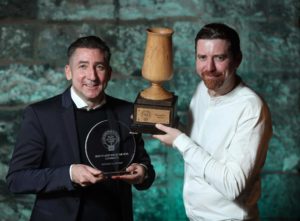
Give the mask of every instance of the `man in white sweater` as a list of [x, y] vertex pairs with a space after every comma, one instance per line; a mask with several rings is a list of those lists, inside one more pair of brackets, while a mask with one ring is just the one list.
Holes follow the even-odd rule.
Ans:
[[236, 31], [224, 24], [214, 23], [204, 26], [198, 33], [195, 40], [196, 58], [196, 71], [202, 80], [196, 90], [190, 104], [191, 117], [189, 123], [190, 131], [186, 134], [177, 129], [168, 127], [157, 123], [157, 128], [165, 132], [165, 135], [152, 135], [166, 145], [170, 145], [179, 150], [183, 157], [185, 164], [184, 186], [183, 191], [184, 202], [187, 215], [191, 221], [208, 220], [259, 220], [259, 215], [257, 205], [261, 191], [261, 184], [260, 173], [265, 162], [268, 146], [272, 133], [272, 127], [270, 113], [266, 104], [255, 92], [245, 85], [236, 73], [242, 59], [239, 36]]

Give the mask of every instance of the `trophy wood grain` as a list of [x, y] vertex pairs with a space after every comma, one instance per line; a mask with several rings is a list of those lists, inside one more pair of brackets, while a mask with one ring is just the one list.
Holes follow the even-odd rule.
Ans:
[[172, 38], [173, 30], [169, 28], [148, 28], [147, 31], [147, 40], [146, 45], [143, 65], [142, 70], [142, 74], [145, 79], [151, 82], [151, 87], [148, 88], [141, 92], [141, 97], [152, 100], [163, 100], [167, 99], [172, 98], [173, 95], [162, 87], [162, 83], [165, 81], [170, 80], [173, 76]]

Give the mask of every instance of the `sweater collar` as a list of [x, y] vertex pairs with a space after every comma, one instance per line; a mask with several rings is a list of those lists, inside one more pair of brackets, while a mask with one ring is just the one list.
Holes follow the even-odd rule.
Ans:
[[217, 105], [221, 103], [223, 103], [229, 101], [236, 96], [237, 92], [238, 94], [240, 90], [244, 85], [244, 84], [241, 80], [234, 88], [234, 89], [229, 92], [228, 93], [221, 96], [215, 96], [217, 97], [211, 96], [209, 95], [207, 90], [207, 94], [209, 98], [210, 103], [213, 105]]

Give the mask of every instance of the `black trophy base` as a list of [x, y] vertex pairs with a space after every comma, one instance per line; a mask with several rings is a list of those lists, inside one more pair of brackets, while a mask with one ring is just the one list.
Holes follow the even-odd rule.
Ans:
[[141, 133], [156, 134], [163, 134], [165, 133], [155, 127], [156, 122], [157, 123], [163, 124], [170, 127], [177, 127], [178, 123], [178, 118], [176, 115], [176, 108], [177, 96], [173, 95], [173, 97], [169, 99], [163, 100], [150, 100], [144, 98], [139, 94], [135, 101], [134, 106], [133, 125], [132, 123], [131, 130], [133, 132]]

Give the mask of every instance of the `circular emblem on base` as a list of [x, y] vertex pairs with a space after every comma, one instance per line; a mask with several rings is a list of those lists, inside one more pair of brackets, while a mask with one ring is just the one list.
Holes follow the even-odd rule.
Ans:
[[102, 142], [104, 146], [105, 147], [106, 147], [108, 151], [115, 151], [115, 147], [117, 146], [120, 141], [120, 137], [117, 131], [113, 130], [107, 130], [109, 131], [105, 131], [102, 136]]

